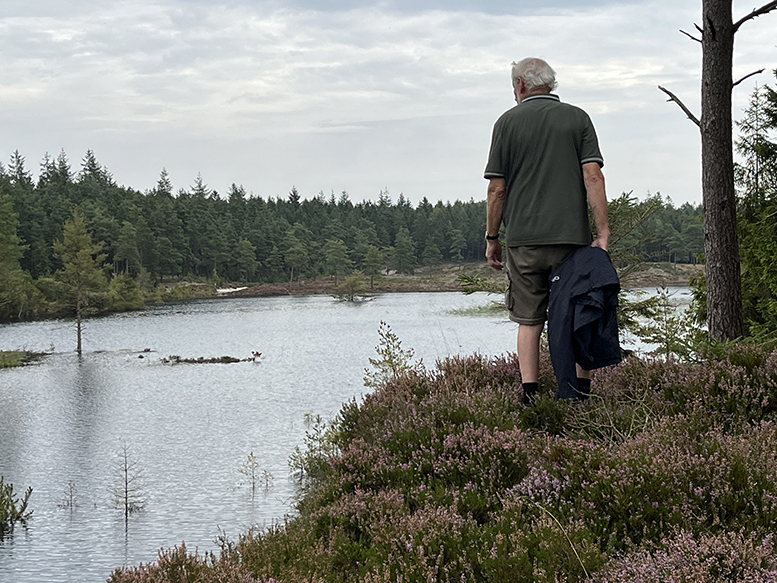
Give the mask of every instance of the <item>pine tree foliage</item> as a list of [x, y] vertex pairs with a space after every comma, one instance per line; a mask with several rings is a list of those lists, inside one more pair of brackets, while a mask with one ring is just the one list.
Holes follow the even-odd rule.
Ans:
[[748, 107], [744, 110], [742, 118], [735, 123], [740, 135], [735, 143], [737, 153], [741, 156], [741, 161], [735, 164], [735, 178], [742, 209], [746, 212], [762, 206], [770, 196], [777, 191], [777, 144], [774, 137], [774, 130], [777, 125], [777, 93], [767, 85], [754, 88]]
[[740, 193], [739, 216], [739, 242], [742, 271], [743, 315], [750, 334], [762, 339], [777, 340], [777, 219], [777, 130], [777, 92], [766, 85], [755, 90], [751, 96], [749, 107], [745, 110], [743, 118], [737, 125], [741, 133], [736, 143], [742, 160], [737, 169], [737, 185]]
[[19, 262], [23, 256], [26, 249], [17, 233], [18, 229], [18, 215], [14, 212], [11, 197], [0, 188], [0, 321], [21, 318], [28, 314], [33, 313], [40, 302], [40, 294], [33, 284], [30, 275], [23, 271]]
[[[247, 283], [285, 282], [331, 274], [339, 281], [357, 268], [370, 278], [370, 288], [385, 269], [412, 274], [418, 265], [431, 266], [441, 262], [481, 262], [484, 255], [485, 201], [431, 202], [425, 198], [415, 206], [402, 193], [393, 200], [386, 188], [373, 200], [353, 202], [347, 193], [306, 197], [294, 187], [287, 196], [262, 198], [233, 183], [224, 197], [207, 185], [201, 174], [186, 188], [176, 190], [169, 173], [163, 169], [154, 188], [145, 192], [118, 185], [93, 152], [89, 150], [74, 173], [65, 153], [43, 157], [37, 182], [18, 151], [0, 171], [0, 188], [10, 197], [13, 212], [1, 216], [4, 232], [9, 232], [11, 217], [17, 216], [16, 235], [20, 240], [14, 249], [26, 283], [14, 284], [25, 290], [13, 308], [0, 312], [2, 320], [56, 312], [60, 297], [53, 275], [63, 269], [62, 257], [54, 251], [53, 242], [63, 240], [63, 227], [77, 207], [93, 240], [104, 243], [100, 253], [112, 270], [109, 279], [124, 273], [136, 280], [142, 272], [151, 285], [170, 278], [235, 281]], [[651, 221], [657, 232], [632, 233], [629, 246], [640, 258], [659, 261], [693, 262], [701, 251], [700, 208], [689, 205], [677, 208], [656, 196], [652, 201], [630, 201], [645, 214], [654, 206], [660, 207]], [[111, 309], [112, 293], [103, 301], [90, 301], [89, 310]], [[113, 288], [125, 289], [124, 283], [117, 282]]]
[[414, 349], [403, 349], [401, 341], [397, 334], [393, 332], [389, 324], [381, 320], [378, 331], [379, 343], [376, 347], [377, 357], [368, 359], [373, 369], [365, 369], [364, 383], [366, 387], [378, 388], [399, 377], [413, 371], [420, 372], [424, 370], [423, 361], [414, 361]]
[[82, 354], [82, 321], [85, 316], [96, 312], [95, 304], [104, 298], [108, 290], [108, 283], [102, 269], [106, 255], [102, 253], [102, 245], [93, 243], [90, 233], [87, 231], [85, 217], [76, 208], [71, 219], [65, 223], [62, 240], [54, 242], [54, 251], [57, 258], [62, 262], [63, 266], [56, 274], [56, 280], [59, 284], [59, 301], [69, 308], [76, 317], [77, 333], [77, 353]]

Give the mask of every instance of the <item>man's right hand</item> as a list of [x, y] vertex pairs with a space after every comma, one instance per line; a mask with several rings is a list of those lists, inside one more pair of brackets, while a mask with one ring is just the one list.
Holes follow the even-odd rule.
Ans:
[[486, 257], [490, 266], [495, 269], [499, 270], [503, 270], [502, 257], [502, 248], [500, 240], [487, 240]]
[[608, 251], [608, 245], [609, 233], [598, 236], [591, 244], [592, 247], [598, 247], [604, 250], [604, 251]]

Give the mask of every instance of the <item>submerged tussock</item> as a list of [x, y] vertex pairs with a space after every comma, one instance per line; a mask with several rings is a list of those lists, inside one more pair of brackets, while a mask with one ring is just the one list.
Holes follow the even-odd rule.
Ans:
[[664, 582], [673, 572], [676, 581], [776, 581], [777, 561], [772, 531], [777, 512], [777, 355], [752, 347], [734, 347], [691, 364], [632, 358], [594, 375], [595, 396], [582, 406], [552, 400], [554, 381], [549, 362], [542, 362], [540, 397], [534, 410], [522, 407], [517, 358], [454, 357], [439, 363], [434, 371], [415, 366], [380, 385], [360, 403], [348, 402], [328, 428], [316, 430], [294, 460], [305, 484], [297, 516], [262, 532], [248, 532], [235, 541], [223, 541], [220, 556], [191, 556], [182, 548], [164, 552], [156, 564], [113, 574], [112, 582], [202, 581], [365, 582], [423, 581]]

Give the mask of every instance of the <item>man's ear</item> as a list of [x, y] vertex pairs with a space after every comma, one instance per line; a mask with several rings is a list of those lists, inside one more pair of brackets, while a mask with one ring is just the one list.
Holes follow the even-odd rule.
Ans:
[[519, 103], [521, 102], [521, 97], [522, 92], [525, 92], [525, 86], [524, 82], [522, 78], [517, 78], [517, 84], [514, 84], [514, 93], [516, 102]]

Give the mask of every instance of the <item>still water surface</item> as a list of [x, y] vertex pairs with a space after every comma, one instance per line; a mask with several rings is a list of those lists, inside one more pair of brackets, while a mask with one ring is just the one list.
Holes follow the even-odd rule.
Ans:
[[[74, 355], [75, 331], [71, 321], [51, 321], [0, 326], [0, 349], [55, 350], [38, 365], [0, 371], [0, 474], [20, 492], [31, 484], [33, 519], [0, 544], [0, 583], [66, 582], [93, 583], [105, 581], [114, 567], [155, 560], [158, 549], [186, 542], [189, 549], [215, 550], [220, 530], [233, 538], [251, 526], [268, 525], [293, 511], [294, 479], [288, 476], [288, 456], [303, 442], [305, 413], [334, 417], [343, 402], [366, 392], [361, 379], [377, 344], [379, 323], [382, 319], [428, 366], [450, 354], [500, 354], [514, 349], [516, 327], [503, 316], [471, 317], [451, 314], [451, 310], [486, 304], [493, 299], [481, 294], [419, 293], [383, 295], [361, 305], [342, 304], [328, 297], [226, 299], [160, 307], [87, 321], [83, 360]], [[144, 476], [145, 511], [131, 516], [126, 531], [123, 512], [114, 508], [111, 491], [117, 484], [115, 467], [122, 442], [128, 445]], [[253, 494], [247, 479], [238, 472], [251, 451], [257, 456], [258, 472], [269, 471], [274, 478], [271, 488]], [[253, 350], [263, 353], [257, 363], [172, 365], [161, 362], [163, 356], [249, 358]], [[74, 509], [60, 508], [70, 481], [76, 489]]]

